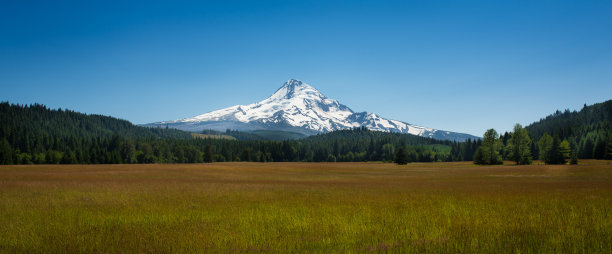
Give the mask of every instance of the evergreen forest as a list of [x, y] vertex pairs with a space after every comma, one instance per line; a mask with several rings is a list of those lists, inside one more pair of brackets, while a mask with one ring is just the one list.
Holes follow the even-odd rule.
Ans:
[[474, 161], [478, 164], [497, 164], [504, 160], [511, 160], [521, 164], [530, 164], [532, 157], [553, 164], [585, 158], [605, 159], [609, 157], [612, 150], [612, 101], [586, 106], [578, 112], [557, 112], [523, 128], [519, 124], [512, 133], [497, 134], [493, 129], [485, 133], [484, 144], [481, 139], [463, 142], [445, 141], [406, 134], [371, 131], [364, 128], [342, 130], [305, 137], [290, 133], [263, 131], [250, 133], [231, 130], [224, 132], [203, 130], [201, 134], [230, 136], [234, 139], [216, 138], [202, 138], [186, 132], [161, 126], [153, 128], [137, 126], [127, 121], [108, 116], [83, 114], [69, 110], [51, 109], [39, 104], [27, 105], [18, 105], [5, 102], [0, 103], [0, 164], [105, 164], [128, 163], [191, 163], [237, 161], [272, 162], [353, 162], [372, 161], [395, 162], [402, 164], [413, 162], [459, 161]]

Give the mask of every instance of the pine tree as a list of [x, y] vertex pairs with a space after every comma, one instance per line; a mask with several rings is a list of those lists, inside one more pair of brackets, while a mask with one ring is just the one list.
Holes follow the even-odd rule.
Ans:
[[408, 163], [408, 160], [406, 152], [404, 148], [402, 147], [400, 147], [397, 152], [394, 161], [399, 165], [404, 165]]
[[391, 161], [394, 158], [395, 154], [395, 148], [393, 144], [387, 143], [382, 146], [382, 159], [387, 161]]
[[600, 137], [601, 138], [598, 138], [595, 144], [595, 146], [593, 150], [593, 158], [598, 159], [605, 159], [607, 150], [607, 143], [605, 139]]
[[121, 145], [120, 146], [120, 152], [122, 160], [123, 163], [130, 164], [135, 162], [135, 155], [134, 157], [135, 148], [133, 142], [129, 139], [125, 139]]
[[561, 151], [560, 144], [561, 143], [559, 138], [556, 134], [555, 136], [552, 143], [551, 148], [547, 153], [545, 164], [565, 164], [566, 162], [564, 157]]
[[212, 147], [211, 145], [207, 145], [204, 152], [204, 157], [203, 159], [205, 163], [209, 163], [213, 162], [213, 156]]
[[11, 146], [6, 139], [2, 139], [0, 142], [0, 164], [13, 164], [13, 150]]

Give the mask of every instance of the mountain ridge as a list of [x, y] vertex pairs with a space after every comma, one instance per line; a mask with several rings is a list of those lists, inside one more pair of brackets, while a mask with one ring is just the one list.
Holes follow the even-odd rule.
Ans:
[[168, 121], [145, 124], [145, 126], [162, 126], [166, 125], [170, 127], [188, 131], [200, 131], [204, 129], [209, 129], [222, 131], [229, 129], [244, 131], [264, 130], [281, 130], [297, 132], [310, 135], [338, 130], [365, 127], [371, 130], [380, 131], [404, 133], [444, 140], [463, 141], [469, 139], [477, 139], [478, 137], [467, 134], [433, 129], [396, 120], [386, 119], [374, 113], [366, 112], [355, 112], [347, 106], [342, 104], [336, 100], [327, 97], [313, 87], [297, 79], [291, 79], [286, 82], [269, 97], [259, 102], [246, 105], [237, 105], [213, 111], [192, 117]]

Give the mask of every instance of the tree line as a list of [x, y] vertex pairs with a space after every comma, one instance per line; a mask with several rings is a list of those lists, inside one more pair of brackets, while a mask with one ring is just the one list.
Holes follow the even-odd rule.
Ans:
[[[554, 139], [556, 135], [562, 143], [565, 139], [569, 144], [570, 148], [576, 152], [576, 157], [582, 159], [604, 159], [609, 158], [609, 152], [608, 150], [612, 133], [612, 99], [604, 102], [594, 104], [589, 106], [585, 105], [580, 111], [572, 111], [566, 110], [562, 112], [558, 111], [536, 122], [525, 127], [534, 141], [539, 141], [543, 136], [548, 135]], [[534, 158], [539, 158], [539, 149], [534, 148]]]
[[[517, 123], [514, 127], [513, 132], [502, 135], [498, 135], [494, 129], [487, 130], [483, 136], [482, 145], [477, 148], [473, 159], [474, 163], [486, 165], [502, 164], [504, 159], [513, 161], [518, 165], [524, 165], [531, 164], [533, 158], [537, 158], [546, 164], [563, 164], [567, 163], [574, 164], [578, 163], [579, 154], [578, 147], [573, 145], [566, 139], [561, 140], [558, 135], [552, 136], [545, 132], [537, 142], [533, 142], [527, 130]], [[605, 159], [612, 159], [612, 134], [606, 144]]]
[[[517, 125], [512, 132], [501, 134], [492, 129], [483, 134], [483, 139], [469, 140], [465, 142], [445, 141], [406, 134], [370, 131], [365, 128], [357, 128], [316, 135], [297, 140], [264, 140], [256, 135], [229, 130], [224, 133], [247, 140], [236, 140], [204, 138], [193, 138], [190, 133], [165, 127], [152, 128], [136, 126], [127, 121], [106, 116], [84, 114], [68, 110], [53, 110], [38, 104], [26, 106], [5, 103], [0, 103], [0, 164], [30, 164], [79, 163], [88, 164], [111, 163], [188, 163], [234, 161], [310, 161], [314, 162], [331, 161], [393, 161], [397, 163], [447, 161], [473, 161], [478, 164], [499, 164], [503, 160], [511, 160], [519, 164], [528, 164], [535, 158], [550, 164], [570, 162], [576, 162], [578, 158], [610, 158], [612, 151], [612, 136], [607, 128], [612, 110], [607, 105], [612, 105], [608, 102], [587, 107], [579, 112], [569, 113], [557, 113], [527, 127]], [[591, 123], [565, 128], [550, 123], [555, 121], [563, 125], [567, 123], [578, 124], [576, 117]], [[600, 135], [597, 142], [589, 142], [592, 135]]]
[[315, 161], [393, 161], [399, 148], [406, 151], [408, 161], [428, 162], [433, 161], [448, 161], [460, 158], [456, 154], [451, 157], [451, 149], [454, 154], [461, 145], [454, 142], [438, 140], [406, 134], [369, 131], [365, 127], [311, 136], [303, 139], [279, 141], [258, 139], [253, 135], [232, 131], [225, 132], [238, 137], [246, 137], [247, 140], [236, 140], [205, 138], [192, 138], [190, 133], [162, 127], [152, 128], [136, 126], [127, 121], [106, 116], [84, 114], [68, 110], [54, 110], [38, 104], [30, 105], [17, 105], [6, 103], [0, 103], [0, 164], [51, 164], [60, 163], [69, 164], [76, 163], [89, 164], [112, 163], [192, 163], [220, 161]]
[[451, 161], [450, 148], [447, 141], [441, 141], [403, 134], [378, 132], [361, 129], [352, 129], [317, 135], [299, 140], [272, 141], [268, 140], [254, 140], [248, 141], [206, 138], [183, 139], [155, 138], [126, 138], [116, 134], [108, 137], [85, 137], [69, 136], [30, 140], [31, 144], [21, 151], [22, 144], [11, 144], [4, 138], [0, 144], [0, 164], [68, 164], [161, 163], [191, 163], [237, 161], [272, 162], [291, 162], [296, 161], [325, 162], [393, 161], [399, 148], [407, 152], [407, 162]]
[[519, 164], [530, 164], [532, 159], [538, 159], [548, 164], [577, 163], [578, 159], [612, 159], [612, 100], [588, 106], [586, 105], [579, 111], [558, 111], [523, 128], [519, 125], [515, 126], [512, 132], [499, 135], [492, 128], [483, 135], [483, 145], [474, 155], [474, 162], [478, 164], [499, 164], [503, 160], [511, 160]]

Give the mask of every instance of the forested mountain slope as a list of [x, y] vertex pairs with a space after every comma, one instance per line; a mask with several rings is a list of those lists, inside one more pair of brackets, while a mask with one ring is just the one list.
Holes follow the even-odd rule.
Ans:
[[1, 102], [0, 107], [0, 164], [27, 163], [112, 163], [121, 161], [119, 152], [122, 139], [142, 139], [151, 140], [164, 138], [183, 139], [191, 139], [191, 135], [187, 132], [173, 129], [161, 128], [149, 128], [137, 126], [127, 121], [107, 116], [95, 115], [89, 115], [68, 110], [50, 109], [40, 104], [26, 105], [18, 105]]
[[[17, 105], [6, 102], [0, 103], [0, 137], [4, 137], [11, 141], [17, 141], [17, 137], [26, 136], [31, 139], [39, 139], [49, 137], [57, 137], [61, 138], [73, 136], [76, 137], [101, 137], [110, 136], [117, 134], [123, 137], [132, 138], [190, 138], [190, 133], [174, 129], [158, 128], [149, 128], [134, 125], [128, 121], [108, 116], [96, 115], [89, 115], [69, 110], [55, 109], [50, 109], [43, 105], [37, 104], [29, 105]], [[26, 133], [29, 135], [22, 135]]]
[[[188, 163], [224, 161], [392, 161], [398, 148], [402, 148], [407, 152], [409, 161], [438, 161], [461, 160], [457, 155], [460, 150], [457, 142], [443, 141], [413, 135], [388, 132], [372, 131], [362, 128], [342, 130], [295, 140], [260, 140], [256, 134], [229, 131], [225, 134], [240, 136], [246, 140], [236, 140], [205, 138], [191, 138], [190, 133], [166, 128], [150, 128], [135, 126], [127, 121], [105, 116], [83, 114], [68, 110], [54, 110], [41, 105], [24, 106], [0, 103], [0, 164], [99, 163]], [[271, 135], [277, 137], [278, 133], [257, 133], [257, 135]], [[297, 138], [289, 133], [280, 133], [290, 138]], [[454, 155], [450, 156], [452, 144]]]
[[553, 136], [558, 135], [560, 139], [567, 139], [570, 143], [573, 149], [576, 149], [580, 158], [590, 158], [603, 159], [606, 155], [606, 147], [609, 141], [612, 130], [612, 99], [604, 102], [594, 104], [589, 106], [585, 105], [580, 111], [572, 111], [566, 110], [563, 112], [557, 111], [553, 114], [541, 119], [537, 122], [533, 123], [526, 127], [532, 139], [536, 142], [546, 133]]

